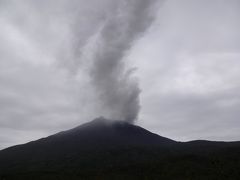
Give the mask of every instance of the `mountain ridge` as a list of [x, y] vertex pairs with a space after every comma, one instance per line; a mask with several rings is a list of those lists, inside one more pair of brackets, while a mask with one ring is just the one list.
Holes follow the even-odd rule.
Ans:
[[[178, 142], [155, 134], [141, 127], [122, 121], [111, 121], [100, 117], [92, 121], [68, 130], [34, 141], [21, 145], [10, 147], [0, 151], [0, 180], [5, 179], [17, 180], [26, 179], [46, 180], [63, 179], [141, 179], [180, 179], [184, 179], [195, 176], [203, 177], [201, 179], [219, 179], [223, 175], [228, 176], [231, 171], [230, 179], [240, 178], [240, 174], [235, 169], [240, 166], [240, 142], [219, 142], [199, 140], [186, 142]], [[173, 170], [168, 172], [169, 168]]]
[[[98, 133], [103, 133], [104, 128], [108, 129], [109, 130], [115, 130], [118, 128], [126, 128], [124, 129], [129, 128], [129, 130], [134, 132], [134, 131], [138, 130], [139, 131], [143, 131], [148, 134], [156, 137], [161, 138], [165, 141], [177, 142], [168, 138], [163, 137], [155, 133], [153, 133], [139, 126], [135, 125], [133, 125], [130, 123], [118, 120], [109, 120], [102, 117], [100, 117], [91, 121], [65, 131], [61, 131], [55, 134], [35, 140], [22, 144], [16, 145], [0, 150], [0, 152], [5, 150], [21, 146], [27, 145], [30, 143], [34, 143], [38, 141], [43, 141], [50, 138], [54, 138], [67, 135], [73, 135], [80, 132], [81, 134], [79, 135], [87, 135], [85, 134], [84, 133], [85, 130], [87, 134], [91, 133], [95, 133], [100, 130], [101, 132]], [[120, 134], [123, 135], [125, 134]]]

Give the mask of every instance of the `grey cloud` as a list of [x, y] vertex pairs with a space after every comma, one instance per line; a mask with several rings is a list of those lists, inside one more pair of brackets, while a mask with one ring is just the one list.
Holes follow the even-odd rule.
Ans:
[[[139, 96], [140, 92], [137, 81], [131, 78], [131, 74], [132, 70], [127, 66], [124, 57], [131, 47], [134, 42], [150, 25], [153, 19], [153, 0], [149, 1], [142, 1], [126, 0], [121, 2], [107, 1], [102, 2], [100, 6], [95, 9], [96, 1], [90, 1], [87, 3], [73, 1], [70, 7], [65, 1], [61, 1], [60, 6], [52, 7], [51, 2], [47, 7], [45, 3], [28, 3], [24, 5], [19, 4], [20, 8], [15, 11], [20, 14], [20, 19], [26, 17], [26, 9], [33, 11], [34, 19], [28, 17], [19, 26], [19, 33], [26, 34], [25, 29], [28, 31], [27, 37], [30, 36], [30, 40], [25, 42], [29, 46], [32, 42], [37, 42], [36, 47], [31, 53], [35, 53], [39, 47], [46, 52], [51, 61], [57, 59], [56, 63], [61, 65], [69, 70], [75, 77], [84, 67], [90, 74], [90, 80], [97, 94], [99, 94], [99, 99], [94, 103], [100, 102], [100, 114], [112, 119], [120, 119], [132, 122], [137, 118], [140, 106], [139, 103]], [[91, 51], [90, 56], [91, 66], [87, 67], [88, 62], [87, 51]], [[49, 40], [45, 39], [52, 36], [53, 41], [49, 44], [45, 45]], [[92, 50], [87, 50], [92, 43], [97, 43]], [[10, 17], [15, 25], [15, 16]], [[63, 35], [59, 33], [55, 34], [57, 28]], [[81, 5], [81, 3], [87, 8], [87, 12]], [[42, 11], [48, 15], [40, 15]], [[76, 10], [73, 5], [80, 7]], [[41, 51], [36, 53], [41, 55]], [[93, 42], [90, 40], [96, 38]], [[43, 30], [41, 33], [38, 29]], [[42, 26], [47, 26], [47, 29]]]
[[93, 85], [96, 89], [97, 93], [99, 93], [102, 104], [107, 112], [109, 117], [112, 119], [121, 119], [132, 123], [138, 116], [140, 106], [139, 103], [139, 96], [140, 92], [137, 81], [131, 78], [131, 74], [124, 60], [124, 57], [129, 50], [136, 39], [148, 28], [152, 21], [151, 15], [149, 11], [152, 6], [153, 1], [123, 1], [117, 11], [112, 14], [111, 17], [104, 22], [103, 26], [98, 33], [97, 41], [98, 45], [95, 50], [93, 57], [93, 66], [90, 71]]
[[[65, 0], [45, 0], [41, 1], [25, 0], [20, 1], [2, 0], [0, 8], [0, 138], [1, 148], [18, 143], [24, 142], [70, 128], [92, 119], [100, 115], [132, 121], [136, 118], [141, 105], [138, 124], [162, 135], [179, 140], [187, 140], [203, 138], [214, 140], [239, 140], [239, 89], [240, 27], [239, 21], [240, 13], [240, 5], [238, 0], [215, 0], [209, 1], [181, 0], [167, 0], [158, 5], [159, 1], [127, 0], [120, 1], [108, 0], [73, 0], [69, 1]], [[137, 67], [137, 72], [131, 67]], [[141, 103], [139, 97], [141, 88]], [[17, 134], [17, 138], [12, 135]]]
[[[240, 22], [237, 20], [240, 16], [239, 12], [240, 6], [238, 1], [213, 1], [209, 2], [205, 1], [182, 1], [168, 0], [162, 7], [156, 22], [150, 32], [138, 45], [134, 50], [130, 58], [139, 60], [134, 61], [140, 68], [137, 74], [140, 78], [141, 85], [143, 90], [141, 98], [142, 104], [142, 109], [140, 117], [140, 124], [160, 134], [179, 140], [205, 139], [218, 140], [239, 140], [239, 97], [240, 87], [239, 74], [240, 66], [239, 62], [240, 54], [239, 34]], [[136, 52], [142, 52], [141, 56]], [[147, 63], [143, 60], [148, 59]]]
[[[229, 140], [238, 140], [239, 136], [239, 131], [240, 123], [238, 119], [240, 114], [238, 110], [240, 102], [240, 96], [235, 97], [239, 89], [234, 89], [231, 93], [225, 94], [224, 92], [220, 93], [204, 95], [185, 93], [187, 94], [170, 93], [159, 96], [158, 95], [158, 99], [151, 97], [151, 102], [147, 103], [148, 108], [144, 109], [145, 117], [144, 114], [142, 118], [147, 119], [149, 115], [155, 114], [154, 117], [158, 117], [158, 125], [149, 123], [147, 126], [155, 131], [159, 131], [160, 133], [177, 140], [202, 139]], [[144, 121], [141, 123], [145, 124]]]
[[[70, 115], [73, 114], [77, 115], [76, 103], [71, 94], [73, 94], [75, 90], [72, 90], [73, 86], [70, 82], [64, 83], [64, 77], [61, 73], [52, 72], [46, 69], [32, 66], [26, 64], [23, 66], [17, 66], [16, 70], [12, 72], [8, 70], [8, 73], [0, 72], [1, 76], [0, 80], [2, 87], [0, 91], [0, 99], [1, 127], [22, 128], [40, 128], [45, 125], [46, 127], [46, 118], [41, 118], [44, 116], [54, 114], [54, 113]], [[35, 124], [36, 117], [42, 119], [40, 124]], [[55, 118], [54, 122], [60, 121], [61, 122], [59, 118]], [[54, 125], [55, 127], [58, 125]]]
[[2, 149], [11, 146], [16, 145], [16, 142], [20, 144], [25, 143], [32, 140], [40, 138], [47, 135], [48, 133], [43, 131], [31, 130], [25, 131], [27, 130], [19, 130], [8, 128], [4, 128], [0, 127], [1, 134], [0, 135], [0, 149]]
[[[139, 90], [136, 81], [130, 77], [132, 70], [124, 64], [123, 58], [128, 48], [130, 48], [136, 38], [151, 24], [151, 20], [147, 10], [152, 2], [136, 1], [126, 1], [118, 2], [110, 0], [97, 1], [93, 0], [87, 2], [83, 0], [73, 1], [60, 0], [57, 4], [56, 1], [38, 1], [25, 0], [20, 2], [12, 1], [1, 1], [0, 14], [0, 36], [1, 40], [0, 49], [1, 54], [0, 69], [0, 114], [1, 140], [5, 142], [4, 138], [11, 134], [11, 131], [22, 131], [18, 136], [27, 136], [31, 137], [34, 131], [46, 132], [45, 135], [75, 126], [92, 119], [100, 115], [106, 115], [110, 114], [107, 108], [102, 109], [101, 98], [97, 97], [96, 93], [102, 91], [100, 94], [103, 94], [103, 89], [98, 91], [90, 82], [95, 70], [95, 76], [99, 71], [88, 65], [97, 65], [97, 59], [91, 60], [92, 57], [98, 58], [100, 51], [104, 51], [105, 57], [112, 57], [116, 68], [112, 67], [113, 71], [117, 70], [116, 75], [112, 75], [112, 82], [115, 89], [121, 85], [118, 94], [110, 90], [112, 94], [119, 103], [114, 109], [119, 116], [118, 118], [133, 120], [138, 112], [138, 96]], [[101, 31], [99, 40], [104, 39], [101, 45], [108, 47], [110, 44], [115, 43], [114, 48], [119, 48], [120, 53], [112, 52], [108, 52], [102, 47], [94, 50], [99, 52], [93, 55], [91, 47], [92, 40], [99, 32], [99, 28], [105, 26]], [[124, 39], [118, 38], [116, 42], [112, 41], [109, 32], [119, 27]], [[10, 137], [11, 141], [16, 143], [22, 141]], [[120, 26], [115, 20], [121, 20], [122, 26], [126, 23], [125, 27]], [[146, 14], [146, 19], [141, 22], [140, 18], [145, 18]], [[119, 15], [115, 15], [115, 11], [119, 11]], [[132, 109], [134, 115], [129, 115]], [[23, 137], [26, 141], [31, 139]], [[104, 61], [104, 56], [99, 57]], [[111, 23], [108, 17], [112, 17]], [[128, 110], [124, 106], [132, 108]], [[122, 115], [126, 110], [130, 111]], [[117, 82], [119, 83], [114, 83], [114, 77]], [[92, 73], [90, 78], [88, 73]], [[117, 79], [117, 75], [122, 76]]]

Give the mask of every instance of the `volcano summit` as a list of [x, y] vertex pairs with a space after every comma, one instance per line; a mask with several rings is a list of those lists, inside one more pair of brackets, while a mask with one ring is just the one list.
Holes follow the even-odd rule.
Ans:
[[54, 135], [21, 145], [14, 146], [0, 151], [0, 179], [20, 180], [32, 179], [36, 180], [57, 179], [162, 179], [182, 179], [198, 177], [198, 179], [220, 179], [225, 176], [225, 179], [236, 179], [240, 178], [240, 174], [238, 170], [240, 167], [240, 142], [217, 142], [203, 141], [179, 142], [154, 134], [140, 127], [121, 121], [113, 121], [102, 118], [98, 118], [90, 122], [72, 129], [58, 133]]

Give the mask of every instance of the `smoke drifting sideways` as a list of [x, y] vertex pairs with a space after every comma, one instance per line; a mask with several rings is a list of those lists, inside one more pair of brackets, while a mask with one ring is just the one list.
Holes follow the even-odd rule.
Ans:
[[126, 0], [117, 3], [116, 10], [109, 14], [100, 26], [97, 32], [96, 32], [92, 41], [95, 44], [92, 49], [92, 55], [91, 57], [92, 63], [89, 70], [90, 80], [100, 100], [101, 105], [104, 110], [105, 114], [101, 114], [108, 119], [114, 119], [123, 120], [133, 124], [138, 117], [140, 106], [139, 98], [140, 92], [139, 85], [137, 79], [132, 76], [135, 68], [128, 67], [128, 63], [125, 61], [125, 57], [130, 50], [133, 44], [147, 29], [152, 24], [154, 17], [153, 8], [154, 0]]

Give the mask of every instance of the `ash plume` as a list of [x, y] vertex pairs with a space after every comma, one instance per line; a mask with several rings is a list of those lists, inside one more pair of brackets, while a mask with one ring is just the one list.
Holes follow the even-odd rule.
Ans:
[[92, 84], [96, 90], [101, 102], [101, 105], [106, 112], [105, 117], [113, 119], [120, 119], [132, 123], [137, 119], [140, 108], [139, 100], [140, 90], [139, 85], [136, 79], [132, 77], [133, 68], [129, 67], [127, 62], [124, 60], [126, 55], [135, 41], [140, 37], [142, 33], [146, 31], [153, 21], [152, 6], [155, 2], [152, 0], [127, 0], [119, 2], [115, 12], [112, 13], [103, 23], [101, 27], [97, 32], [95, 42], [96, 44], [93, 50], [93, 62], [90, 68], [90, 75]]

